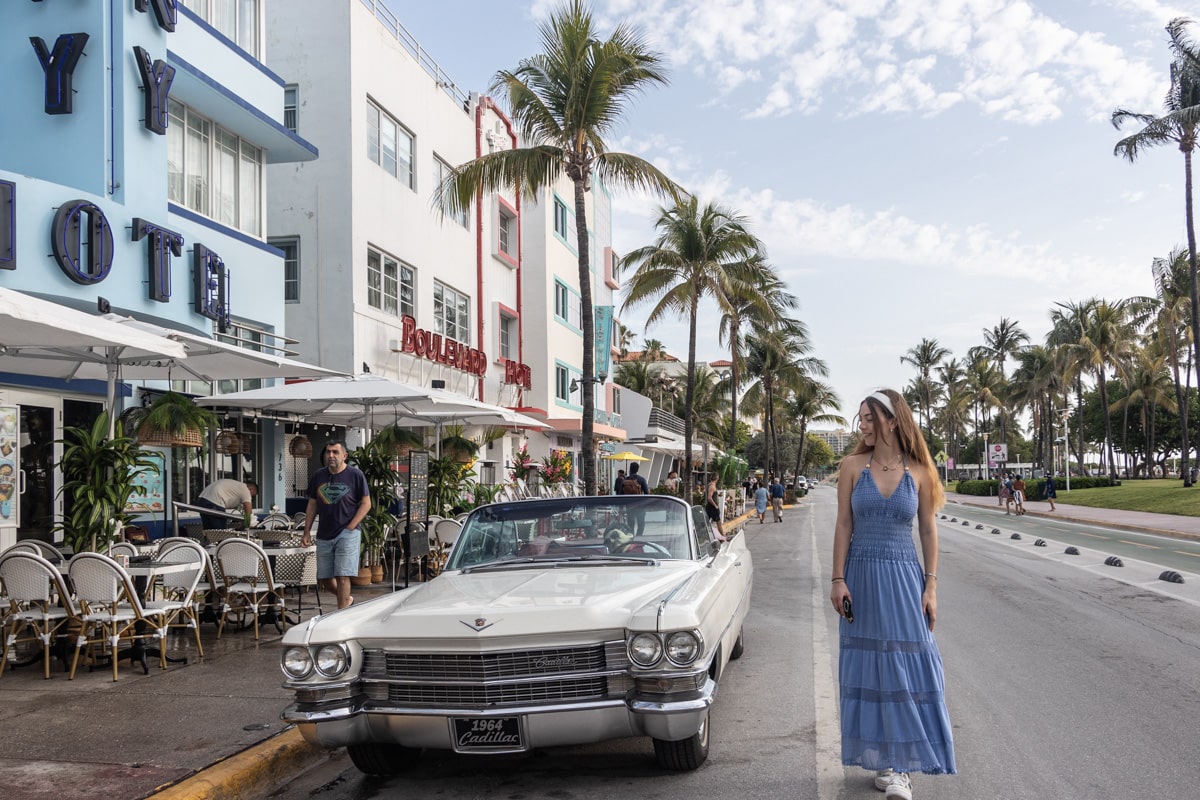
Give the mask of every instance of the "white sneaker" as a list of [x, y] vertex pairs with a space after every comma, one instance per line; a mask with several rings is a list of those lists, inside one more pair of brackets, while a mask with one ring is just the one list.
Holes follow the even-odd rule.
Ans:
[[880, 791], [886, 791], [892, 780], [895, 774], [893, 769], [890, 768], [876, 772], [874, 786]]
[[912, 800], [911, 782], [907, 773], [895, 773], [886, 790], [885, 797], [889, 800]]

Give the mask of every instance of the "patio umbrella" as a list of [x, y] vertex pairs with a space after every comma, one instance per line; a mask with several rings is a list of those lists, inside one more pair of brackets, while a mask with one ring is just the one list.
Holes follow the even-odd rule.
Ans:
[[652, 460], [641, 455], [627, 450], [619, 453], [606, 454], [600, 457], [605, 460], [616, 461], [625, 461], [628, 469], [628, 462], [633, 461], [648, 461]]
[[164, 359], [184, 360], [188, 354], [181, 343], [11, 289], [0, 287], [0, 371], [57, 378], [65, 380], [89, 378], [106, 380], [107, 384], [106, 410], [109, 414], [111, 434], [115, 420], [116, 385], [121, 364], [130, 359]]

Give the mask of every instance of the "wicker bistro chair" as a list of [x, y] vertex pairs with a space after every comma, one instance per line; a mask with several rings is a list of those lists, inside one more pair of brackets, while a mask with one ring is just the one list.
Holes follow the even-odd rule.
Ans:
[[158, 551], [157, 557], [161, 559], [174, 548], [197, 543], [193, 540], [183, 536], [177, 537], [168, 537], [161, 540]]
[[260, 611], [269, 609], [274, 612], [281, 628], [286, 628], [285, 603], [282, 584], [276, 581], [266, 551], [257, 543], [245, 539], [233, 538], [220, 542], [215, 555], [224, 579], [225, 594], [218, 631], [218, 639], [222, 635], [227, 619], [231, 614], [237, 617], [240, 625], [244, 625], [247, 612], [253, 617], [256, 641], [260, 633]]
[[69, 564], [69, 574], [80, 609], [83, 629], [77, 642], [70, 675], [73, 680], [83, 648], [109, 647], [114, 681], [118, 680], [119, 644], [123, 638], [134, 644], [132, 656], [141, 656], [144, 671], [148, 673], [143, 646], [146, 639], [159, 638], [160, 668], [166, 669], [165, 635], [171, 610], [165, 607], [149, 609], [143, 605], [130, 575], [110, 557], [96, 553], [85, 552], [74, 555]]
[[160, 552], [158, 560], [162, 562], [194, 564], [196, 569], [162, 574], [160, 588], [162, 599], [145, 601], [144, 606], [149, 610], [162, 610], [167, 614], [166, 627], [185, 627], [193, 631], [199, 656], [203, 657], [204, 653], [199, 632], [199, 603], [196, 598], [199, 583], [211, 570], [208, 554], [199, 544], [186, 539], [180, 544], [174, 545], [166, 553]]
[[[303, 610], [303, 596], [308, 587], [312, 586], [315, 596], [318, 614], [323, 613], [317, 577], [317, 561], [315, 548], [302, 553], [288, 554], [279, 554], [274, 556], [274, 573], [276, 581], [285, 587], [295, 589], [297, 596], [297, 606], [288, 621], [292, 624], [298, 624], [301, 619]], [[279, 546], [285, 548], [298, 548], [302, 546], [300, 537], [293, 532], [293, 538], [279, 541]], [[270, 556], [270, 549], [265, 550]]]
[[0, 556], [0, 578], [7, 596], [8, 606], [3, 654], [0, 658], [0, 678], [9, 662], [32, 663], [33, 658], [26, 660], [16, 654], [27, 649], [41, 650], [44, 665], [44, 677], [50, 678], [50, 664], [53, 645], [58, 635], [65, 635], [69, 627], [80, 624], [80, 617], [60, 572], [51, 562], [35, 553], [11, 549]]
[[127, 556], [131, 559], [137, 558], [140, 554], [137, 547], [134, 544], [125, 542], [115, 542], [108, 548], [107, 555], [115, 560], [120, 556]]
[[462, 529], [462, 523], [456, 520], [446, 519], [438, 522], [434, 529], [434, 542], [440, 554], [440, 560], [443, 565]]

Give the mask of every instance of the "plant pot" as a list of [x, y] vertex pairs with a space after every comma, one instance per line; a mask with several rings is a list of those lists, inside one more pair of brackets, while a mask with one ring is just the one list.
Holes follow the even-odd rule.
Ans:
[[384, 580], [384, 567], [382, 563], [378, 563], [371, 566], [371, 577], [372, 583], [382, 583]]
[[350, 582], [352, 586], [369, 586], [372, 581], [372, 568], [369, 566], [361, 566], [358, 575], [350, 577]]

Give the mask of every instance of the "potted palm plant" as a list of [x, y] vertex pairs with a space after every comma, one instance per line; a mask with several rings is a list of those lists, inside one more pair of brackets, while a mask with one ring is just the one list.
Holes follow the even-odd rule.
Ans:
[[418, 429], [403, 427], [392, 425], [380, 431], [371, 442], [379, 442], [381, 447], [390, 447], [395, 457], [402, 459], [406, 459], [412, 450], [421, 450], [425, 448], [424, 438]]
[[141, 471], [158, 469], [156, 461], [149, 458], [131, 436], [108, 437], [108, 415], [102, 412], [90, 428], [72, 426], [64, 431], [62, 458], [58, 466], [62, 474], [63, 483], [59, 492], [64, 498], [64, 516], [54, 529], [63, 531], [65, 542], [73, 552], [105, 550], [119, 531], [133, 519], [134, 515], [126, 512], [130, 498], [145, 493], [144, 487], [135, 483], [134, 477]]

